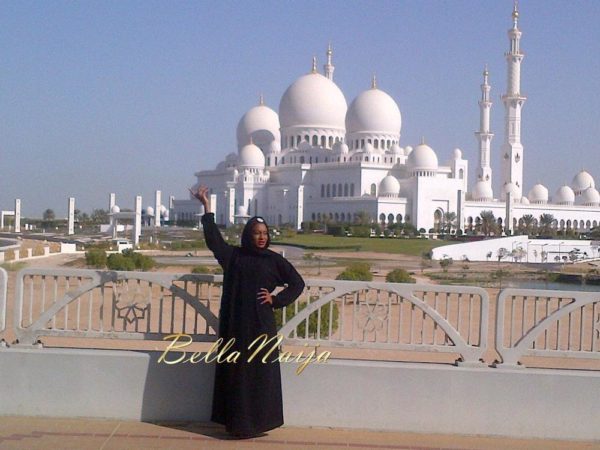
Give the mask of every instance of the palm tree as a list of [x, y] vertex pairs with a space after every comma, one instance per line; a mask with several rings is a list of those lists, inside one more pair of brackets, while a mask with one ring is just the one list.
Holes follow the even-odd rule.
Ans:
[[443, 227], [444, 231], [448, 234], [450, 234], [452, 229], [456, 228], [456, 224], [457, 216], [455, 212], [447, 212], [445, 213], [444, 213], [442, 218], [443, 222]]
[[522, 230], [524, 230], [529, 236], [534, 231], [533, 226], [535, 221], [535, 217], [534, 216], [530, 214], [526, 214], [521, 218], [523, 226], [522, 225]]
[[540, 222], [539, 220], [540, 228], [540, 234], [547, 235], [552, 235], [554, 232], [553, 226], [554, 220], [555, 220], [553, 215], [551, 214], [545, 213], [540, 216]]
[[481, 232], [486, 236], [490, 236], [491, 233], [495, 233], [497, 229], [498, 224], [492, 211], [490, 210], [485, 210], [480, 213], [481, 223]]

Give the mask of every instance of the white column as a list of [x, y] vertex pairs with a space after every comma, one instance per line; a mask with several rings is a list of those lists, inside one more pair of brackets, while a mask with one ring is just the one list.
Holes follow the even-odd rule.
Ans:
[[114, 193], [110, 193], [109, 196], [109, 213], [113, 212], [112, 211], [113, 206], [117, 205], [116, 204], [116, 194]]
[[464, 214], [465, 191], [461, 190], [458, 190], [457, 195], [457, 204], [456, 211], [457, 219], [456, 217], [457, 228], [465, 231]]
[[505, 216], [504, 229], [506, 235], [512, 234], [513, 230], [513, 213], [512, 209], [513, 205], [513, 196], [512, 192], [505, 193]]
[[161, 225], [160, 212], [161, 214], [161, 192], [162, 191], [159, 190], [155, 191], [155, 211], [154, 226], [156, 227], [160, 227]]
[[215, 215], [215, 222], [218, 223], [217, 206], [217, 195], [215, 194], [210, 194], [210, 206], [211, 210]]
[[227, 193], [228, 197], [227, 220], [227, 226], [233, 225], [235, 220], [234, 215], [235, 217], [235, 188], [233, 187], [229, 187]]
[[483, 73], [483, 83], [481, 89], [482, 94], [479, 102], [480, 110], [480, 129], [475, 135], [479, 145], [479, 165], [477, 175], [478, 181], [482, 180], [492, 186], [492, 174], [490, 152], [491, 141], [494, 135], [490, 130], [490, 112], [492, 103], [490, 100], [490, 86], [488, 82], [489, 73], [486, 67]]
[[21, 200], [16, 198], [15, 202], [15, 206], [14, 225], [14, 232], [16, 233], [20, 233], [21, 231], [20, 220], [21, 222]]
[[297, 209], [296, 214], [297, 217], [296, 222], [296, 229], [300, 229], [303, 221], [303, 217], [304, 195], [304, 187], [305, 186], [301, 185], [298, 188], [297, 197], [298, 195], [297, 202]]
[[141, 232], [141, 228], [142, 224], [141, 222], [142, 202], [142, 196], [135, 196], [135, 214], [133, 234], [133, 240], [134, 246], [140, 245], [139, 243]]
[[68, 230], [67, 234], [69, 235], [73, 235], [74, 233], [74, 218], [75, 202], [75, 198], [71, 196], [68, 200]]

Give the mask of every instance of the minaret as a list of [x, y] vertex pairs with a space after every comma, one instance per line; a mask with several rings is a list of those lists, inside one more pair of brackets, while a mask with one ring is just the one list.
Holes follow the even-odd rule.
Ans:
[[324, 70], [325, 77], [333, 81], [333, 73], [335, 69], [332, 62], [332, 55], [333, 53], [331, 43], [329, 43], [328, 48], [326, 53], [327, 57], [327, 63], [323, 66]]
[[479, 131], [475, 132], [475, 136], [479, 143], [479, 165], [477, 175], [477, 181], [482, 180], [489, 184], [490, 188], [492, 187], [492, 170], [490, 164], [490, 150], [491, 140], [495, 134], [490, 132], [490, 114], [492, 102], [490, 100], [490, 91], [491, 87], [488, 81], [489, 73], [486, 65], [483, 74], [483, 84], [481, 84], [481, 100], [478, 102], [480, 107], [480, 126]]
[[[523, 181], [523, 147], [521, 143], [521, 110], [527, 98], [521, 94], [520, 79], [520, 68], [524, 55], [520, 49], [520, 39], [522, 34], [518, 27], [519, 14], [516, 0], [512, 14], [513, 26], [508, 32], [510, 51], [505, 53], [507, 64], [507, 92], [502, 97], [505, 108], [505, 134], [502, 151], [504, 186], [509, 183], [513, 184], [514, 200], [518, 201], [522, 197]], [[503, 186], [502, 193], [504, 199], [505, 190]]]

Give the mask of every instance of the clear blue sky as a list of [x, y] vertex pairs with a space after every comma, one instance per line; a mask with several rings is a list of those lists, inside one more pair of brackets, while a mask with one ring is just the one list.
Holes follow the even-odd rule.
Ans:
[[[489, 66], [492, 88], [493, 167], [496, 185], [500, 178], [500, 147], [503, 137], [503, 108], [500, 98], [507, 84], [504, 54], [508, 47], [507, 31], [511, 24], [512, 0], [312, 1], [193, 1], [4, 1], [0, 3], [0, 209], [13, 209], [15, 197], [22, 198], [24, 216], [40, 217], [46, 208], [53, 208], [58, 216], [66, 216], [68, 196], [75, 196], [82, 212], [107, 207], [109, 192], [116, 192], [119, 206], [132, 208], [135, 194], [143, 195], [143, 206], [152, 205], [154, 189], [184, 199], [198, 169], [212, 169], [226, 154], [236, 150], [235, 130], [239, 118], [264, 95], [267, 104], [277, 111], [282, 93], [296, 78], [309, 71], [313, 54], [321, 67], [329, 40], [334, 48], [335, 79], [349, 102], [370, 84], [371, 75], [376, 72], [379, 86], [398, 102], [403, 120], [401, 146], [417, 144], [423, 135], [444, 163], [458, 146], [469, 160], [471, 185], [477, 161], [477, 145], [473, 133], [478, 128], [481, 73], [485, 63]], [[526, 55], [522, 68], [522, 90], [528, 97], [523, 113], [522, 139], [524, 144], [525, 192], [541, 180], [552, 194], [584, 167], [600, 182], [600, 99], [600, 1], [520, 0], [522, 47]]]

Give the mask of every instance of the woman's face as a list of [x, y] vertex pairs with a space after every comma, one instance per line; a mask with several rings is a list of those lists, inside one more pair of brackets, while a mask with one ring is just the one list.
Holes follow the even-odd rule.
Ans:
[[258, 248], [261, 249], [265, 249], [268, 241], [268, 231], [266, 225], [263, 223], [257, 223], [252, 229], [251, 236], [251, 240], [253, 245]]

